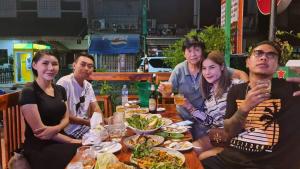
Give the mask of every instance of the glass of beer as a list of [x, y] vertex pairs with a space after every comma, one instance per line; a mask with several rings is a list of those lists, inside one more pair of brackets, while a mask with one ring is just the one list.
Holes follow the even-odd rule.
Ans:
[[162, 85], [164, 89], [163, 88], [162, 94], [164, 97], [169, 96], [172, 92], [172, 83], [168, 81], [164, 81], [159, 83]]
[[265, 92], [267, 93], [271, 93], [271, 80], [257, 80], [256, 83], [256, 85], [266, 85]]
[[177, 94], [175, 95], [174, 96], [174, 102], [175, 104], [180, 106], [184, 105], [185, 101], [184, 95], [182, 94]]

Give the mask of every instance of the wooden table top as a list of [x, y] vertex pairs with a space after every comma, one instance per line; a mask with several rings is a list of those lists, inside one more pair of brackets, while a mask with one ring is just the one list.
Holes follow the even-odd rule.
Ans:
[[[192, 150], [184, 152], [180, 152], [185, 156], [185, 166], [189, 169], [203, 169], [203, 167], [198, 157], [194, 151]], [[123, 144], [123, 140], [121, 141], [122, 147], [122, 148], [119, 152], [115, 153], [114, 153], [118, 158], [121, 162], [128, 162], [130, 161], [130, 157], [132, 153], [132, 151]], [[182, 121], [177, 113], [168, 111], [162, 114], [163, 117], [165, 117], [169, 118], [174, 122]], [[70, 163], [74, 162], [79, 161], [80, 156], [77, 153], [73, 158]], [[129, 129], [128, 128], [126, 135], [126, 137], [133, 135], [134, 135], [133, 131]], [[185, 137], [190, 138], [191, 138], [191, 135], [188, 131], [185, 135]]]

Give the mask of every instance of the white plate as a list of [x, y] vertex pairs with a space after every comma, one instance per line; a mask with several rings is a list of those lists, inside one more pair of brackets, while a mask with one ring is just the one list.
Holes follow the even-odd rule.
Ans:
[[120, 149], [121, 151], [122, 145], [120, 143], [116, 142], [103, 142], [97, 145], [92, 146], [96, 154], [97, 153], [114, 153], [119, 151]]
[[[164, 140], [165, 139], [161, 136], [155, 135], [144, 135], [146, 136], [138, 135], [135, 135], [125, 138], [123, 143], [129, 148], [132, 149], [139, 144], [143, 143], [142, 142], [138, 143], [139, 136], [140, 137], [147, 137], [149, 142], [149, 139], [152, 139], [154, 143], [151, 147], [153, 147], [161, 144]], [[146, 142], [146, 140], [143, 141]]]
[[188, 127], [186, 126], [171, 125], [170, 125], [168, 126], [163, 126], [162, 128], [165, 132], [170, 133], [186, 133], [184, 132], [188, 131]]
[[184, 142], [172, 142], [165, 147], [167, 148], [179, 151], [185, 151], [189, 150], [193, 148], [193, 144], [191, 142], [187, 141], [182, 141]]

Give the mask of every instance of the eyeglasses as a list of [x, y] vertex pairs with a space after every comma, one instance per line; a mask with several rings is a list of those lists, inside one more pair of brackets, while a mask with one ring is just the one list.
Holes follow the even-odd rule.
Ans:
[[255, 58], [259, 58], [258, 59], [264, 56], [269, 59], [273, 59], [278, 58], [278, 53], [274, 52], [265, 52], [262, 50], [255, 50], [254, 49], [253, 54], [255, 57]]
[[81, 96], [79, 99], [79, 101], [76, 105], [76, 114], [80, 106], [80, 104], [85, 102], [85, 96]]

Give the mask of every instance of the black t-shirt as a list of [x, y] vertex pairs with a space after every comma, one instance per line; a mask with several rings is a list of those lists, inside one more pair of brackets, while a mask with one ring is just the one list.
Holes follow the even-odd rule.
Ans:
[[[292, 95], [295, 90], [300, 90], [298, 84], [289, 83], [281, 79], [272, 79], [272, 86], [271, 97], [270, 99], [259, 104], [257, 107], [250, 111], [246, 120], [245, 129], [231, 140], [230, 146], [227, 148], [218, 156], [224, 160], [230, 169], [239, 168], [246, 168], [277, 169], [300, 169], [300, 163], [299, 157], [300, 151], [300, 96], [296, 97]], [[225, 119], [231, 117], [236, 111], [239, 105], [245, 98], [246, 93], [249, 90], [248, 83], [238, 85], [234, 86], [230, 89], [227, 100], [227, 107]]]
[[[51, 126], [58, 125], [65, 115], [66, 109], [65, 100], [66, 102], [66, 94], [65, 89], [61, 86], [53, 84], [52, 85], [54, 89], [54, 97], [52, 96], [47, 95], [39, 86], [35, 80], [33, 83], [23, 89], [19, 101], [20, 106], [27, 104], [37, 104], [38, 110], [42, 121], [44, 125]], [[35, 137], [31, 128], [27, 122], [26, 121], [25, 138], [25, 145], [29, 145], [32, 146], [36, 145], [37, 146], [54, 142], [55, 141], [45, 140], [41, 140]]]

